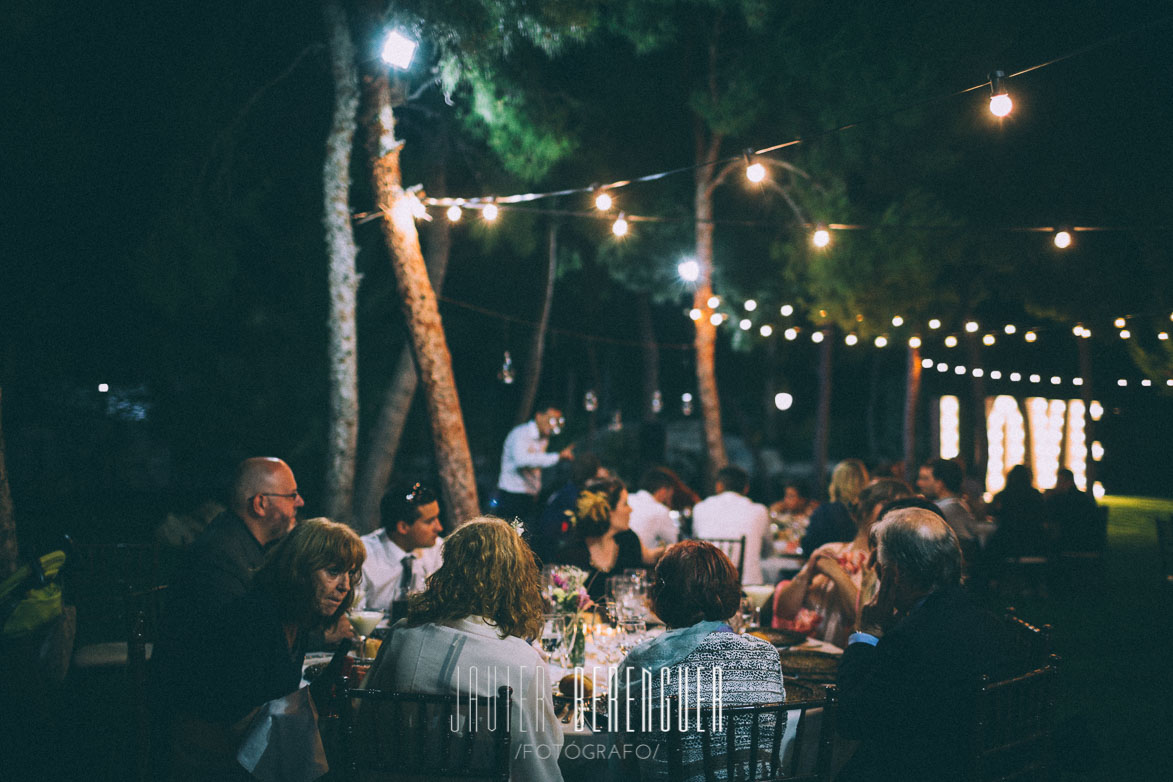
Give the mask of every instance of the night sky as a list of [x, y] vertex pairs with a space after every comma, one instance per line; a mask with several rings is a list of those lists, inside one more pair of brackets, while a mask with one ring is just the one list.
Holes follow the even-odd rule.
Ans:
[[[0, 77], [4, 83], [2, 188], [5, 226], [0, 241], [0, 367], [9, 462], [19, 523], [44, 531], [103, 523], [135, 535], [151, 519], [215, 493], [229, 466], [241, 456], [267, 451], [290, 459], [313, 507], [321, 486], [325, 423], [325, 262], [320, 229], [320, 166], [331, 96], [319, 7], [310, 2], [78, 3], [21, 0], [0, 9]], [[1069, 323], [1047, 321], [1048, 307], [1082, 311], [1098, 328], [1094, 361], [1109, 380], [1096, 389], [1111, 411], [1101, 433], [1110, 454], [1103, 473], [1109, 491], [1163, 494], [1171, 459], [1154, 430], [1170, 432], [1170, 395], [1135, 386], [1141, 376], [1109, 326], [1111, 315], [1134, 315], [1138, 333], [1168, 327], [1173, 164], [1173, 30], [1167, 3], [1025, 2], [987, 8], [981, 19], [941, 18], [941, 38], [920, 49], [896, 15], [868, 46], [893, 47], [911, 61], [949, 51], [950, 36], [959, 36], [955, 57], [941, 61], [936, 84], [909, 84], [910, 99], [943, 95], [982, 82], [995, 67], [1014, 73], [1119, 35], [1118, 39], [1009, 82], [1016, 113], [1000, 124], [985, 109], [988, 89], [931, 102], [917, 111], [922, 118], [875, 171], [913, 169], [921, 148], [945, 149], [960, 160], [933, 185], [953, 213], [990, 230], [990, 248], [1009, 268], [977, 315], [992, 324], [1011, 322], [1047, 328], [1039, 350], [1002, 340], [987, 364], [1072, 376], [1077, 370]], [[615, 90], [615, 106], [594, 119], [599, 142], [581, 155], [602, 167], [591, 179], [573, 164], [562, 165], [532, 189], [555, 190], [688, 165], [692, 155], [679, 104], [650, 117], [676, 87], [645, 83], [622, 55], [593, 67], [567, 60], [565, 78], [590, 91]], [[512, 416], [517, 392], [494, 381], [503, 350], [522, 356], [529, 329], [447, 304], [442, 307], [475, 454], [491, 462]], [[531, 321], [538, 314], [543, 250], [531, 240], [486, 240], [472, 229], [458, 228], [444, 296]], [[362, 413], [369, 421], [403, 339], [392, 283], [374, 226], [360, 226]], [[582, 339], [554, 336], [542, 392], [560, 399], [593, 383], [583, 366], [600, 361], [609, 404], [634, 419], [640, 363], [639, 349], [599, 343], [589, 361]], [[559, 280], [554, 326], [567, 332], [634, 337], [634, 298], [587, 262]], [[898, 386], [902, 351], [876, 359], [870, 351], [838, 363], [831, 458], [860, 454], [866, 446], [860, 375], [878, 371]], [[808, 460], [815, 353], [795, 346], [782, 362], [786, 385], [800, 398], [779, 438], [785, 457]], [[731, 435], [753, 419], [760, 356], [723, 346], [718, 352]], [[473, 145], [449, 178], [454, 195], [531, 189], [494, 174]], [[664, 349], [660, 370], [671, 421], [693, 370], [686, 351]], [[678, 300], [655, 305], [657, 338], [672, 345], [690, 340], [683, 289]], [[1046, 236], [1002, 229], [1063, 224], [1130, 229], [1076, 234], [1077, 247], [1060, 257]], [[404, 464], [426, 466], [431, 438], [418, 408], [404, 442]], [[869, 103], [844, 82], [842, 107], [826, 106], [820, 117], [849, 121]], [[899, 120], [887, 117], [843, 132], [865, 147], [870, 134], [899, 135]], [[407, 184], [418, 180], [424, 162], [411, 156], [421, 130], [405, 117]], [[582, 256], [592, 232], [606, 242], [603, 226], [573, 226], [567, 245]], [[718, 238], [719, 251], [744, 252], [757, 240], [732, 228]], [[924, 394], [964, 393], [964, 381], [929, 374]], [[372, 205], [360, 165], [351, 201], [356, 213]], [[794, 138], [793, 127], [745, 142], [760, 147]], [[655, 192], [661, 214], [666, 192], [688, 193], [687, 175]], [[1113, 388], [1116, 375], [1135, 378], [1127, 392]], [[1019, 288], [1032, 293], [1033, 311], [1023, 309]]]

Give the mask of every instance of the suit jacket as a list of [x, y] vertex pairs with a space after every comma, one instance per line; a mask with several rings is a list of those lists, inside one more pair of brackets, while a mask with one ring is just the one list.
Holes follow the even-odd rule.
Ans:
[[844, 737], [861, 739], [859, 749], [838, 778], [844, 782], [851, 780], [898, 780], [902, 782], [933, 782], [961, 777], [967, 760], [979, 677], [983, 673], [996, 673], [1004, 667], [1006, 648], [1000, 627], [992, 616], [976, 607], [959, 586], [933, 593], [881, 638], [876, 646], [860, 642], [849, 644], [841, 660], [838, 675], [839, 699], [839, 731]]

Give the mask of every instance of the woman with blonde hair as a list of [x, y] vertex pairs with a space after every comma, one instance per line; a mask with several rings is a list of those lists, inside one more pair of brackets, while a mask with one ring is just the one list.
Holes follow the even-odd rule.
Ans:
[[869, 480], [869, 473], [863, 462], [857, 459], [846, 459], [837, 464], [833, 471], [829, 490], [830, 502], [822, 504], [812, 513], [806, 532], [801, 541], [802, 552], [809, 555], [824, 543], [852, 541], [857, 530], [853, 518], [853, 507], [857, 497]]
[[[544, 608], [537, 564], [533, 552], [511, 525], [496, 517], [481, 516], [460, 526], [446, 539], [443, 565], [427, 579], [426, 591], [409, 596], [407, 619], [394, 626], [367, 681], [368, 688], [429, 694], [495, 695], [501, 685], [514, 688], [510, 715], [512, 778], [530, 780], [562, 780], [557, 761], [563, 739], [560, 724], [553, 713], [550, 674], [538, 651], [525, 639], [540, 635]], [[364, 717], [362, 708], [357, 716], [361, 727]]]

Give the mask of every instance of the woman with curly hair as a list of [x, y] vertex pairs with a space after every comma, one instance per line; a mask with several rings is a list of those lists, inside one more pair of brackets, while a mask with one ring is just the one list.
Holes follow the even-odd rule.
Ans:
[[[511, 778], [537, 781], [562, 779], [557, 762], [563, 738], [550, 696], [550, 674], [538, 651], [525, 640], [540, 635], [544, 613], [539, 572], [533, 552], [511, 525], [496, 517], [482, 516], [463, 524], [446, 539], [443, 565], [427, 579], [426, 591], [409, 596], [407, 619], [395, 625], [366, 682], [369, 688], [430, 694], [495, 695], [499, 686], [512, 686], [511, 729]], [[359, 709], [359, 727], [372, 716]]]
[[629, 526], [631, 508], [627, 501], [628, 492], [621, 481], [615, 478], [596, 478], [587, 482], [577, 499], [575, 509], [571, 513], [573, 533], [554, 556], [554, 563], [577, 566], [588, 572], [587, 590], [592, 600], [599, 600], [605, 595], [607, 576], [621, 573], [626, 569], [643, 568], [654, 564], [663, 552], [663, 548], [649, 550], [644, 547], [638, 536]]
[[225, 607], [205, 634], [198, 648], [184, 647], [180, 667], [187, 672], [191, 687], [173, 693], [168, 705], [177, 712], [171, 727], [171, 774], [180, 779], [224, 779], [249, 778], [236, 761], [236, 748], [253, 715], [266, 703], [290, 695], [299, 689], [307, 641], [338, 621], [353, 604], [366, 552], [361, 540], [350, 527], [321, 517], [301, 522], [269, 551], [263, 564], [253, 576], [250, 591]]

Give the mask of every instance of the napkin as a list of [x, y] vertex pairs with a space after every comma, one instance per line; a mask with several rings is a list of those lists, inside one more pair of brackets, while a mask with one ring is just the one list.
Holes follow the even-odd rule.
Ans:
[[303, 687], [292, 694], [266, 703], [252, 720], [237, 754], [237, 761], [257, 779], [263, 782], [312, 782], [327, 773], [329, 769], [318, 728], [318, 716], [307, 687]]

